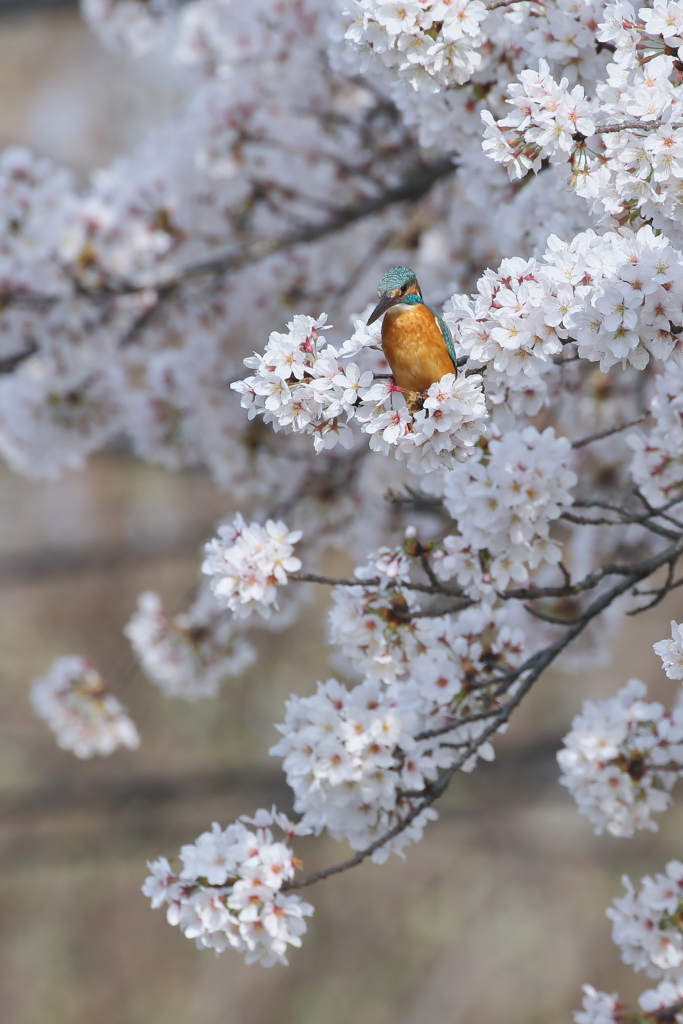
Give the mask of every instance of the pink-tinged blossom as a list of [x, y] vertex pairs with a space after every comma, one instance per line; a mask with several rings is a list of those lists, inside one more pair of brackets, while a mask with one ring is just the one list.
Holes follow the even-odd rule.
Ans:
[[529, 169], [538, 172], [545, 158], [565, 159], [575, 148], [575, 135], [592, 136], [595, 131], [595, 120], [591, 106], [586, 100], [583, 87], [579, 84], [570, 90], [568, 78], [555, 83], [546, 60], [540, 59], [538, 72], [524, 70], [518, 75], [519, 83], [508, 86], [509, 102], [514, 109], [507, 117], [495, 120], [489, 111], [481, 112], [485, 125], [483, 149], [491, 158], [507, 167], [511, 178], [523, 177]]
[[346, 23], [345, 41], [349, 47], [355, 49], [365, 64], [390, 83], [408, 82], [417, 92], [437, 93], [444, 88], [466, 82], [483, 63], [479, 50], [485, 40], [480, 28], [487, 14], [486, 5], [478, 0], [438, 0], [434, 3], [417, 0], [355, 0], [351, 10], [346, 13], [354, 18]]
[[574, 1021], [578, 1024], [616, 1024], [619, 1019], [619, 1010], [621, 1009], [616, 992], [611, 995], [597, 991], [592, 985], [583, 985], [582, 989], [584, 993], [583, 1010], [574, 1013]]

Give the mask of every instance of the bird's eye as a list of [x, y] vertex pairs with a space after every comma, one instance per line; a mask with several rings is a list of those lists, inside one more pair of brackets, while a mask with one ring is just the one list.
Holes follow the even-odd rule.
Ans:
[[408, 287], [408, 285], [406, 282], [401, 288], [401, 292], [402, 294], [406, 292]]

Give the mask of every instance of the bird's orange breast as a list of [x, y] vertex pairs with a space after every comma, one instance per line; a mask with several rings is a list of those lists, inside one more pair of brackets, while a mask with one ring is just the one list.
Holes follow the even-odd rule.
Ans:
[[421, 304], [409, 306], [392, 306], [385, 315], [382, 327], [382, 346], [396, 383], [407, 391], [422, 392], [428, 389], [430, 385], [446, 374], [456, 372], [444, 339], [434, 315], [429, 308]]

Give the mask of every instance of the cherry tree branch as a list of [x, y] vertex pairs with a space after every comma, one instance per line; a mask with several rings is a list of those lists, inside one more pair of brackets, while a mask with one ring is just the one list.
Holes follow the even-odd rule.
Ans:
[[642, 422], [649, 417], [649, 413], [645, 413], [628, 422], [596, 432], [585, 437], [572, 442], [572, 448], [576, 450], [594, 442], [621, 432]]
[[489, 0], [491, 1], [485, 4], [487, 11], [491, 11], [517, 3], [524, 2], [533, 2], [533, 0]]
[[[426, 196], [435, 184], [457, 172], [457, 165], [452, 157], [445, 157], [432, 161], [417, 161], [398, 184], [378, 190], [377, 194], [336, 209], [326, 218], [314, 223], [306, 224], [278, 237], [252, 240], [211, 257], [189, 264], [156, 286], [138, 286], [126, 283], [89, 290], [78, 290], [85, 300], [111, 302], [129, 295], [152, 295], [152, 301], [123, 334], [120, 344], [124, 347], [135, 342], [141, 333], [159, 314], [162, 308], [186, 285], [203, 278], [222, 278], [275, 254], [303, 244], [308, 244], [338, 233], [358, 222], [399, 204], [418, 202]], [[41, 308], [64, 301], [65, 295], [52, 296], [25, 291], [5, 292], [0, 293], [1, 301]], [[32, 339], [24, 349], [0, 360], [0, 375], [10, 373], [39, 349], [37, 343]]]
[[[613, 124], [599, 125], [595, 127], [594, 135], [615, 133], [626, 131], [644, 130], [648, 131], [655, 130], [665, 124], [672, 130], [683, 128], [683, 122], [663, 122], [660, 118], [649, 122], [642, 121], [622, 122]], [[580, 133], [576, 133], [574, 137], [578, 141], [584, 141], [586, 137]]]
[[[156, 289], [157, 301], [137, 319], [122, 340], [123, 345], [132, 343], [157, 314], [162, 304], [169, 300], [184, 285], [196, 279], [208, 276], [223, 277], [286, 249], [316, 241], [339, 232], [359, 221], [400, 203], [420, 201], [438, 181], [455, 173], [457, 166], [452, 158], [448, 157], [431, 162], [419, 162], [401, 183], [351, 205], [339, 208], [327, 219], [315, 224], [305, 225], [284, 236], [252, 242], [214, 257], [190, 265]], [[124, 288], [111, 294], [125, 294], [138, 289]]]
[[0, 358], [0, 375], [9, 374], [13, 372], [24, 362], [38, 351], [38, 345], [35, 341], [31, 340], [19, 351]]

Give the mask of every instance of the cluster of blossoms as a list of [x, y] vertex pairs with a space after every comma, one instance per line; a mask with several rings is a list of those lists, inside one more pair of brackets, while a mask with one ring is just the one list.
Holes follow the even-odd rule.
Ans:
[[673, 980], [682, 973], [683, 959], [683, 921], [681, 914], [683, 907], [683, 863], [671, 860], [666, 866], [665, 874], [658, 873], [654, 877], [646, 876], [641, 880], [641, 888], [637, 893], [626, 875], [622, 880], [627, 891], [625, 896], [614, 900], [614, 907], [607, 910], [607, 915], [613, 922], [612, 939], [620, 947], [623, 962], [633, 965], [635, 971], [644, 969], [649, 977]]
[[341, 649], [354, 671], [371, 680], [378, 679], [388, 684], [406, 673], [416, 655], [430, 640], [432, 621], [411, 619], [410, 614], [419, 605], [415, 594], [400, 587], [400, 578], [399, 585], [385, 590], [373, 585], [334, 588], [332, 592], [333, 604], [329, 614], [329, 641]]
[[659, 0], [651, 7], [643, 7], [637, 12], [629, 2], [605, 4], [594, 41], [615, 52], [614, 63], [608, 64], [601, 79], [589, 82], [590, 97], [579, 84], [570, 89], [569, 79], [554, 80], [547, 62], [540, 59], [538, 71], [524, 69], [518, 76], [519, 83], [508, 86], [508, 102], [514, 110], [505, 117], [497, 118], [487, 109], [481, 113], [486, 124], [484, 150], [490, 158], [506, 166], [511, 178], [522, 177], [532, 170], [538, 172], [544, 159], [550, 159], [580, 197], [586, 198], [597, 214], [623, 223], [641, 219], [680, 237], [680, 180], [683, 173], [683, 91], [677, 65], [682, 18], [677, 4]]
[[408, 0], [398, 3], [393, 0], [354, 0], [353, 9], [347, 12], [355, 16], [343, 37], [358, 48], [360, 54], [366, 55], [366, 64], [383, 69], [389, 81], [396, 79], [408, 81], [416, 90], [421, 88], [436, 93], [450, 86], [467, 82], [482, 63], [481, 47], [484, 41], [480, 25], [487, 15], [486, 5], [479, 0]]
[[[332, 639], [355, 667], [371, 676], [351, 690], [334, 679], [319, 684], [314, 696], [289, 698], [285, 722], [277, 727], [284, 737], [270, 752], [281, 757], [303, 823], [317, 833], [325, 827], [336, 840], [346, 838], [354, 849], [364, 848], [412, 813], [409, 827], [373, 852], [372, 859], [381, 864], [393, 852], [400, 853], [406, 845], [420, 839], [426, 822], [437, 815], [423, 800], [440, 773], [458, 763], [465, 771], [473, 769], [479, 756], [490, 761], [494, 755], [492, 744], [480, 738], [488, 725], [483, 709], [494, 714], [506, 698], [494, 695], [496, 674], [518, 666], [524, 655], [524, 635], [508, 626], [505, 612], [484, 607], [469, 609], [457, 615], [411, 621], [406, 592], [398, 585], [380, 591], [369, 586], [337, 591], [337, 603], [330, 616]], [[378, 561], [387, 564], [386, 554], [379, 553]]]
[[174, 616], [170, 621], [165, 613], [161, 599], [156, 593], [146, 592], [140, 595], [136, 612], [126, 627], [125, 632], [147, 676], [168, 696], [194, 701], [199, 698], [217, 696], [221, 684], [227, 677], [238, 676], [256, 660], [256, 650], [242, 637], [236, 634], [232, 618], [219, 604], [210, 591], [204, 588], [188, 611]]
[[579, 812], [587, 816], [599, 835], [606, 829], [615, 836], [629, 836], [639, 829], [658, 830], [651, 815], [667, 808], [672, 800], [669, 793], [678, 777], [678, 766], [683, 759], [683, 708], [677, 706], [669, 713], [659, 702], [646, 702], [647, 687], [641, 681], [633, 679], [614, 697], [599, 701], [585, 701], [581, 715], [576, 716], [557, 756], [562, 771], [561, 784], [567, 787], [576, 800]]
[[490, 158], [505, 165], [511, 178], [522, 178], [531, 170], [538, 172], [544, 159], [553, 158], [558, 152], [565, 156], [574, 150], [576, 133], [588, 138], [595, 133], [595, 124], [581, 85], [576, 85], [570, 92], [568, 79], [564, 79], [558, 84], [552, 78], [547, 61], [541, 59], [538, 71], [524, 70], [519, 76], [519, 84], [511, 85], [508, 90], [513, 111], [506, 118], [496, 121], [489, 111], [482, 111], [482, 118], [487, 126], [484, 136], [483, 149]]
[[[429, 675], [436, 665], [439, 684], [433, 695], [443, 692], [445, 684], [441, 669], [451, 666], [445, 675], [453, 678], [456, 691], [460, 692], [459, 680], [485, 674], [485, 668], [503, 660], [515, 664], [524, 651], [524, 637], [520, 630], [512, 628], [504, 611], [484, 604], [478, 609], [469, 609], [456, 616], [411, 616], [420, 610], [416, 592], [410, 589], [411, 568], [409, 555], [415, 556], [415, 528], [408, 528], [404, 547], [394, 549], [383, 548], [371, 555], [367, 564], [355, 570], [356, 577], [369, 582], [357, 586], [335, 587], [332, 592], [333, 604], [329, 613], [329, 641], [340, 649], [344, 664], [362, 677], [388, 684], [407, 676]], [[470, 643], [476, 635], [478, 643], [471, 648]], [[470, 637], [466, 644], [461, 637]], [[448, 690], [448, 699], [455, 695]]]
[[370, 333], [360, 323], [353, 337], [338, 349], [330, 344], [320, 344], [320, 332], [327, 320], [324, 314], [318, 320], [298, 315], [289, 325], [288, 334], [271, 333], [265, 353], [244, 360], [257, 373], [230, 386], [242, 395], [242, 404], [252, 418], [259, 414], [278, 431], [303, 432], [312, 435], [316, 451], [334, 447], [338, 443], [347, 448], [353, 446], [354, 438], [349, 422], [355, 418], [364, 432], [370, 435], [370, 448], [385, 455], [391, 453], [423, 471], [439, 468], [453, 460], [464, 460], [470, 455], [476, 440], [485, 430], [487, 415], [481, 375], [457, 377], [450, 373], [430, 386], [417, 410], [409, 405], [403, 391], [389, 379], [376, 380], [371, 370], [363, 370], [353, 361], [344, 368], [339, 360], [361, 351], [378, 347], [377, 331]]
[[548, 382], [556, 368], [551, 360], [569, 342], [575, 342], [577, 357], [599, 363], [603, 372], [619, 364], [644, 369], [651, 356], [661, 361], [681, 360], [680, 343], [674, 329], [683, 326], [683, 301], [679, 287], [683, 277], [682, 255], [649, 227], [643, 227], [635, 234], [626, 228], [599, 236], [590, 229], [566, 243], [551, 235], [542, 261], [517, 259], [505, 260], [497, 272], [487, 271], [478, 284], [478, 297], [454, 295], [444, 315], [458, 344], [467, 352], [474, 366], [486, 365], [486, 400], [522, 414], [533, 415], [548, 401]]
[[64, 170], [56, 170], [49, 160], [35, 157], [25, 148], [13, 146], [0, 153], [0, 283], [4, 291], [15, 290], [37, 290], [45, 294], [53, 294], [60, 291], [62, 283], [61, 269], [55, 255], [60, 243], [66, 218], [72, 202], [73, 181], [70, 174]]
[[[626, 1007], [619, 1002], [616, 992], [611, 995], [597, 991], [592, 985], [584, 985], [583, 1011], [576, 1012], [573, 1017], [577, 1024], [622, 1024]], [[655, 1020], [661, 1015], [666, 1014], [668, 1018], [680, 1023], [683, 1018], [683, 1011], [669, 1013], [669, 1008], [678, 1006], [683, 1000], [683, 982], [664, 981], [655, 988], [642, 993], [638, 1001], [641, 1009], [645, 1015], [656, 1015]]]
[[[352, 7], [342, 2], [346, 14], [343, 35], [346, 46], [342, 56], [334, 48], [331, 55], [346, 68], [374, 74], [390, 88], [392, 97], [409, 123], [419, 127], [421, 143], [455, 149], [479, 134], [479, 112], [484, 111], [502, 115], [505, 91], [511, 77], [547, 57], [555, 74], [565, 74], [570, 81], [591, 84], [605, 71], [606, 59], [596, 47], [596, 25], [604, 17], [605, 0], [560, 1], [550, 4], [484, 4], [474, 0], [450, 0], [436, 3], [425, 0], [399, 4], [380, 0], [361, 0]], [[456, 88], [469, 82], [469, 88]]]
[[[143, 887], [143, 893], [150, 897], [154, 908], [166, 905], [169, 924], [178, 925], [186, 937], [194, 939], [198, 948], [209, 948], [217, 952], [232, 949], [245, 953], [246, 964], [259, 963], [266, 966], [287, 962], [287, 946], [301, 946], [301, 936], [306, 930], [305, 917], [313, 914], [313, 907], [297, 895], [283, 892], [283, 884], [293, 878], [299, 864], [290, 847], [291, 839], [306, 832], [274, 809], [270, 812], [259, 809], [253, 819], [243, 816], [224, 830], [216, 823], [192, 844], [184, 845], [180, 850], [181, 869], [176, 874], [164, 857], [148, 865], [151, 873]], [[273, 836], [273, 825], [285, 833], [284, 840], [276, 841]]]
[[634, 452], [630, 468], [633, 479], [649, 503], [656, 508], [674, 500], [683, 485], [683, 372], [677, 363], [669, 362], [662, 373], [655, 376], [655, 393], [650, 404], [650, 411], [655, 424], [649, 434], [635, 433], [627, 439]]
[[211, 589], [221, 607], [230, 609], [237, 618], [245, 618], [255, 611], [265, 618], [270, 616], [272, 607], [277, 608], [277, 587], [287, 584], [287, 574], [297, 572], [301, 567], [301, 561], [293, 555], [294, 545], [301, 537], [301, 531], [289, 531], [283, 522], [267, 521], [264, 528], [257, 523], [247, 524], [239, 513], [231, 524], [220, 527], [218, 536], [206, 545], [202, 570], [210, 579]]
[[[621, 951], [622, 960], [638, 971], [644, 969], [650, 978], [662, 979], [657, 987], [643, 992], [637, 1001], [645, 1015], [679, 1022], [683, 1017], [681, 1006], [683, 1002], [683, 864], [679, 861], [670, 861], [664, 872], [642, 878], [640, 891], [636, 891], [627, 876], [622, 879], [627, 891], [625, 896], [614, 900], [614, 906], [606, 911], [613, 923], [612, 938]], [[583, 1011], [573, 1015], [577, 1024], [620, 1024], [625, 1018], [625, 1007], [620, 1003], [616, 994], [609, 995], [586, 985], [584, 991]]]
[[110, 49], [139, 57], [155, 49], [160, 49], [163, 45], [177, 7], [177, 0], [81, 0], [81, 9], [84, 17], [105, 45]]
[[363, 395], [363, 409], [358, 414], [363, 431], [371, 435], [370, 448], [385, 455], [393, 454], [399, 459], [405, 459], [409, 468], [425, 472], [440, 469], [455, 462], [463, 462], [472, 455], [476, 441], [486, 430], [488, 414], [482, 389], [483, 379], [479, 374], [459, 378], [450, 372], [431, 385], [425, 393], [422, 403], [424, 407], [413, 413], [400, 390], [390, 381], [377, 383]]
[[135, 750], [140, 741], [136, 727], [123, 706], [115, 696], [107, 691], [103, 678], [89, 662], [79, 656], [66, 656], [55, 659], [47, 676], [35, 680], [31, 689], [31, 701], [35, 712], [54, 732], [59, 746], [74, 753], [77, 757], [85, 759], [98, 755], [106, 756], [122, 745]]
[[325, 329], [327, 316], [323, 313], [317, 320], [307, 316], [298, 315], [289, 323], [287, 334], [271, 332], [264, 354], [246, 358], [245, 365], [256, 370], [256, 374], [230, 386], [242, 396], [242, 406], [248, 409], [250, 419], [259, 414], [278, 431], [284, 429], [289, 432], [301, 431], [312, 434], [317, 451], [340, 444], [349, 448], [353, 440], [346, 423], [354, 414], [359, 395], [372, 384], [373, 376], [369, 370], [362, 374], [356, 364], [349, 364], [346, 374], [339, 362], [339, 353], [334, 346], [322, 343], [321, 330]]
[[569, 467], [572, 447], [566, 438], [557, 436], [550, 426], [542, 433], [530, 425], [521, 431], [511, 431], [478, 447], [475, 456], [464, 465], [456, 466], [444, 474], [439, 486], [445, 507], [458, 525], [458, 534], [445, 536], [433, 557], [434, 569], [441, 580], [455, 579], [468, 595], [476, 597], [506, 588], [510, 582], [523, 583], [529, 579], [529, 572], [544, 563], [555, 566], [561, 559], [561, 545], [550, 537], [550, 525], [573, 500], [570, 491], [577, 481], [576, 475]]
[[629, 126], [621, 131], [611, 131], [600, 135], [601, 148], [594, 154], [582, 147], [574, 157], [573, 178], [577, 192], [593, 203], [594, 209], [623, 221], [638, 216], [652, 220], [657, 227], [678, 233], [681, 213], [679, 190], [683, 152], [683, 134], [680, 129], [683, 112], [683, 93], [676, 65], [676, 22], [680, 23], [678, 4], [659, 1], [653, 8], [642, 7], [637, 14], [629, 3], [610, 4], [605, 7], [605, 22], [600, 27], [599, 40], [616, 46], [615, 63], [608, 66], [606, 81], [596, 84], [600, 117], [611, 126], [623, 123]]
[[32, 478], [55, 479], [66, 469], [82, 469], [89, 455], [117, 434], [123, 424], [125, 404], [124, 393], [125, 377], [114, 361], [97, 369], [87, 366], [72, 366], [56, 371], [50, 360], [33, 359], [18, 379], [0, 378], [0, 452], [12, 469]]
[[[363, 683], [350, 691], [334, 679], [319, 684], [315, 695], [307, 698], [292, 696], [288, 702], [285, 722], [277, 727], [284, 737], [270, 752], [282, 758], [288, 782], [295, 794], [295, 810], [303, 815], [302, 821], [317, 833], [326, 827], [335, 840], [347, 838], [353, 849], [363, 849], [386, 832], [417, 805], [420, 799], [402, 798], [398, 790], [422, 791], [427, 783], [436, 779], [440, 768], [446, 767], [449, 761], [428, 749], [434, 744], [414, 742], [418, 724], [417, 716], [406, 709], [401, 686], [385, 689], [379, 681]], [[380, 864], [393, 852], [399, 852], [410, 842], [419, 840], [428, 821], [438, 816], [431, 808], [425, 808], [395, 840], [380, 847], [372, 856]]]

